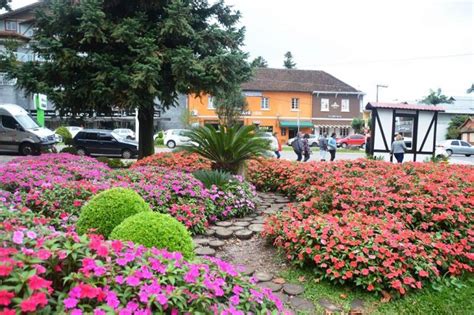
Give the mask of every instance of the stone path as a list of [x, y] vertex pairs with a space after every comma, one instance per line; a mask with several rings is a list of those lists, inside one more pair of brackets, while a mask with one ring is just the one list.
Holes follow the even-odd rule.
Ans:
[[[264, 239], [260, 234], [263, 230], [263, 223], [267, 216], [278, 212], [285, 208], [290, 201], [282, 195], [271, 193], [258, 193], [257, 208], [256, 212], [246, 217], [217, 222], [208, 228], [205, 234], [194, 237], [195, 251], [198, 256], [214, 256], [225, 260], [243, 268], [242, 275], [255, 278], [259, 287], [268, 288], [277, 295], [288, 308], [289, 314], [316, 314], [316, 309], [313, 302], [303, 297], [304, 289], [303, 285], [286, 283], [285, 279], [276, 276], [288, 268], [287, 264], [278, 254], [275, 248]], [[343, 308], [326, 299], [322, 298], [316, 302], [323, 309], [325, 314], [344, 314]], [[357, 299], [352, 302], [350, 315], [363, 314], [363, 301]]]

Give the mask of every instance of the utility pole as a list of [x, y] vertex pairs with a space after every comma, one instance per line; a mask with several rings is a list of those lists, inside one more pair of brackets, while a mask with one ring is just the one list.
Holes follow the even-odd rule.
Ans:
[[388, 86], [386, 85], [377, 84], [376, 87], [376, 100], [377, 104], [379, 100], [378, 94], [379, 96], [379, 88], [388, 88]]

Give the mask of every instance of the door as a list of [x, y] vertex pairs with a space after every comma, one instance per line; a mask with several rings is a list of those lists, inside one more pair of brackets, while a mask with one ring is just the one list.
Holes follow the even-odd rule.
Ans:
[[11, 152], [19, 152], [19, 140], [17, 140], [17, 135], [20, 131], [16, 129], [18, 124], [16, 120], [12, 116], [4, 115], [0, 115], [0, 151]]
[[462, 154], [464, 154], [469, 155], [474, 154], [474, 148], [468, 143], [464, 141], [460, 141], [461, 145]]
[[461, 154], [462, 150], [460, 146], [460, 144], [458, 140], [454, 140], [456, 141], [451, 141], [449, 149], [451, 150], [453, 154]]
[[121, 153], [121, 149], [118, 142], [117, 141], [112, 135], [108, 134], [99, 134], [98, 138], [99, 146], [97, 152], [97, 153], [107, 155], [109, 156], [114, 155], [120, 155]]
[[94, 132], [87, 132], [86, 135], [85, 140], [82, 140], [85, 142], [86, 150], [91, 154], [96, 154], [100, 152], [99, 147], [100, 147], [98, 139], [98, 134]]

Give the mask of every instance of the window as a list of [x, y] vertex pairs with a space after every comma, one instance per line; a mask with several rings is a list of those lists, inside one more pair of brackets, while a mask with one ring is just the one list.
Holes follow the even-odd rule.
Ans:
[[459, 141], [451, 141], [451, 145], [458, 146], [459, 146]]
[[6, 20], [8, 21], [5, 21], [5, 30], [8, 31], [17, 31], [17, 22], [15, 21], [9, 20], [11, 21]]
[[5, 115], [1, 117], [1, 122], [4, 128], [15, 129], [16, 129], [17, 122], [14, 118], [10, 116], [5, 116]]
[[348, 136], [349, 132], [349, 128], [345, 127], [341, 127], [339, 133], [341, 137], [345, 137]]
[[469, 147], [472, 146], [468, 143], [464, 141], [461, 141], [461, 145], [465, 147]]
[[89, 140], [97, 140], [98, 138], [98, 137], [97, 133], [89, 132], [91, 133], [87, 133], [86, 135], [86, 139]]
[[208, 109], [215, 109], [214, 101], [214, 97], [212, 96], [208, 96]]
[[329, 99], [323, 98], [321, 100], [321, 111], [329, 111]]
[[269, 108], [269, 99], [266, 97], [262, 97], [261, 100], [261, 109], [264, 110], [268, 110]]
[[110, 135], [106, 134], [102, 134], [99, 136], [99, 140], [102, 141], [112, 141], [116, 140]]
[[350, 111], [349, 106], [349, 99], [342, 99], [341, 110], [341, 112], [348, 112]]
[[291, 101], [291, 110], [293, 110], [294, 111], [299, 110], [299, 98], [292, 98]]

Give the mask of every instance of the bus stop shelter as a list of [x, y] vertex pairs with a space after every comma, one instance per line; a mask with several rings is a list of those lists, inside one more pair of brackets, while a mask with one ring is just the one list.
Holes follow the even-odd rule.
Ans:
[[444, 112], [444, 109], [433, 105], [423, 105], [400, 103], [378, 103], [370, 102], [366, 105], [366, 109], [371, 111], [371, 137], [369, 153], [376, 156], [383, 156], [385, 160], [393, 161], [393, 157], [390, 154], [391, 146], [396, 134], [401, 134], [408, 148], [408, 150], [405, 155], [404, 161], [422, 161], [435, 155], [438, 112]]

